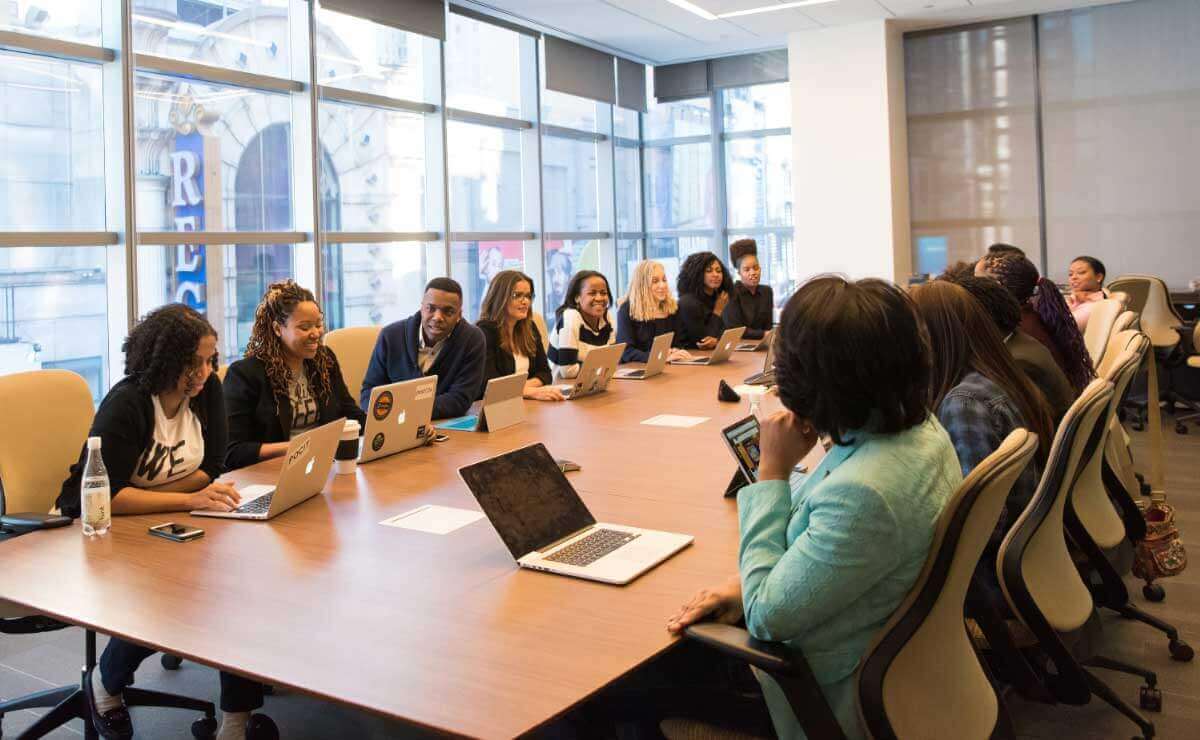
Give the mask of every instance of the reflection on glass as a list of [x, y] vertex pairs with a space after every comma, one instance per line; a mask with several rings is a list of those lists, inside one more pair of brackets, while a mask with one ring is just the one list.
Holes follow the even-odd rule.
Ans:
[[105, 357], [108, 351], [108, 326], [105, 249], [97, 247], [12, 247], [0, 249], [0, 375], [41, 369], [61, 368], [78, 372], [87, 382], [97, 404], [108, 388]]
[[607, 133], [609, 105], [543, 88], [541, 96], [544, 123], [591, 132]]
[[437, 103], [440, 95], [438, 40], [321, 8], [318, 15], [317, 56], [318, 84], [408, 100]]
[[420, 231], [426, 228], [427, 200], [425, 130], [426, 122], [421, 114], [323, 102], [320, 106], [321, 119], [319, 128], [326, 167], [322, 167], [321, 189], [324, 196], [337, 202], [339, 210], [335, 223], [324, 222], [325, 231]]
[[96, 65], [62, 62], [28, 55], [0, 53], [0, 152], [0, 230], [103, 230], [105, 221], [104, 164], [102, 141], [101, 69]]
[[137, 134], [137, 212], [140, 229], [153, 231], [292, 230], [291, 124], [292, 106], [288, 96], [228, 86], [207, 84], [179, 78], [140, 73], [136, 76], [135, 123]]
[[706, 136], [711, 134], [712, 119], [711, 100], [708, 96], [681, 101], [658, 103], [653, 94], [653, 70], [647, 68], [647, 86], [650, 92], [648, 102], [648, 110], [644, 118], [644, 139], [649, 140], [665, 139], [689, 136]]
[[[616, 251], [617, 255], [617, 274], [616, 283], [612, 287], [617, 296], [623, 296], [627, 293], [630, 279], [633, 269], [641, 259], [641, 240], [627, 240], [623, 239], [617, 241]], [[616, 303], [614, 300], [614, 317]]]
[[646, 162], [646, 205], [650, 230], [704, 228], [710, 227], [713, 222], [713, 186], [712, 148], [709, 142], [663, 147], [649, 147], [645, 150]]
[[[478, 321], [481, 302], [493, 277], [500, 272], [507, 269], [524, 270], [524, 241], [475, 242], [454, 242], [451, 246], [451, 276], [460, 283], [463, 290], [463, 316], [472, 322]], [[542, 286], [534, 286], [536, 296], [542, 295]]]
[[515, 118], [522, 117], [522, 91], [521, 66], [523, 45], [532, 41], [513, 31], [451, 13], [447, 17], [447, 41], [445, 45], [447, 106], [485, 114]]
[[633, 147], [617, 146], [615, 150], [616, 210], [617, 228], [619, 232], [642, 231], [641, 175], [641, 164], [640, 149]]
[[454, 231], [519, 230], [523, 229], [523, 192], [521, 134], [517, 131], [451, 121], [448, 125], [448, 146], [450, 189], [451, 226]]
[[650, 235], [645, 258], [655, 260], [663, 264], [673, 293], [675, 292], [676, 280], [679, 268], [684, 259], [691, 254], [703, 251], [714, 251], [714, 238], [710, 235], [671, 237]]
[[619, 107], [614, 107], [614, 135], [618, 137], [635, 140], [639, 139], [639, 112], [633, 111]]
[[428, 273], [425, 261], [425, 245], [417, 243], [391, 243], [387, 244], [325, 244], [322, 249], [322, 260], [325, 283], [322, 300], [327, 330], [351, 326], [383, 325], [408, 317], [418, 310]]
[[791, 127], [790, 85], [786, 82], [725, 89], [722, 94], [724, 109], [724, 127], [726, 132], [735, 132], [768, 129], [787, 128]]
[[732, 227], [791, 226], [793, 195], [791, 173], [791, 137], [787, 135], [760, 138], [731, 140], [726, 142], [726, 187], [728, 211], [728, 222]]
[[544, 244], [545, 254], [545, 274], [546, 286], [541, 292], [544, 298], [544, 314], [549, 325], [557, 309], [563, 302], [570, 279], [579, 270], [600, 270], [600, 242], [595, 240], [546, 240]]
[[11, 32], [49, 37], [72, 42], [94, 45], [101, 44], [101, 3], [96, 0], [7, 0], [0, 4], [0, 31]]
[[549, 232], [599, 231], [597, 145], [593, 142], [547, 136], [543, 138], [543, 201], [545, 228]]
[[290, 76], [290, 0], [245, 0], [216, 2], [195, 0], [168, 2], [161, 0], [133, 0], [134, 51], [202, 63], [229, 69], [286, 78]]

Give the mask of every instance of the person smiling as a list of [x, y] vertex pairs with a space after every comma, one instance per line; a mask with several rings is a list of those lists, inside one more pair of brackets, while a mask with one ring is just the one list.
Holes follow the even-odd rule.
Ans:
[[562, 305], [557, 308], [555, 328], [551, 333], [548, 360], [562, 378], [576, 378], [586, 357], [593, 348], [614, 344], [614, 329], [612, 317], [609, 311], [611, 296], [609, 285], [603, 274], [590, 270], [582, 270], [573, 275], [566, 287]]
[[679, 300], [679, 345], [686, 348], [713, 349], [725, 328], [722, 316], [733, 289], [732, 282], [727, 271], [719, 258], [711, 252], [700, 252], [687, 257], [680, 269], [677, 281]]
[[[482, 304], [478, 326], [485, 336], [486, 354], [484, 366], [484, 381], [517, 373], [525, 373], [527, 377], [523, 394], [526, 399], [549, 401], [565, 401], [560, 390], [551, 384], [552, 376], [542, 339], [531, 315], [534, 296], [533, 282], [529, 276], [517, 270], [504, 270], [492, 279]], [[480, 399], [485, 389], [482, 383], [475, 393]]]
[[482, 331], [462, 318], [462, 289], [456, 281], [443, 277], [431, 279], [426, 286], [418, 312], [407, 318], [390, 324], [380, 332], [366, 372], [359, 401], [364, 410], [369, 401], [372, 389], [378, 386], [433, 375], [438, 378], [433, 411], [434, 420], [465, 415], [483, 383], [485, 343]]
[[617, 314], [617, 341], [626, 345], [621, 358], [621, 363], [646, 362], [654, 340], [658, 335], [672, 332], [676, 332], [669, 360], [690, 359], [690, 354], [679, 348], [680, 336], [677, 331], [678, 305], [671, 293], [663, 264], [652, 260], [644, 260], [636, 265], [631, 276], [628, 293], [621, 302]]
[[311, 428], [344, 417], [365, 423], [365, 415], [348, 392], [336, 356], [321, 341], [324, 331], [323, 315], [312, 292], [289, 280], [271, 284], [258, 307], [244, 358], [229, 365], [224, 384], [229, 440], [225, 461], [228, 469], [236, 469], [285, 454], [291, 438]]
[[760, 339], [772, 328], [774, 321], [774, 303], [772, 287], [761, 284], [761, 267], [757, 257], [757, 245], [754, 239], [739, 239], [730, 245], [730, 255], [733, 266], [738, 271], [739, 281], [735, 283], [732, 295], [722, 313], [725, 329], [744, 326], [743, 339]]
[[1070, 263], [1068, 277], [1068, 282], [1072, 293], [1065, 299], [1081, 331], [1085, 330], [1088, 320], [1096, 302], [1104, 300], [1108, 295], [1103, 286], [1106, 276], [1106, 268], [1100, 260], [1089, 256], [1080, 256]]

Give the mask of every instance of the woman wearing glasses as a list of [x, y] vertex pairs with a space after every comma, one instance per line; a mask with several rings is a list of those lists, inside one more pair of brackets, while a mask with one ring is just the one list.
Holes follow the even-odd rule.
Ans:
[[506, 270], [494, 275], [482, 304], [477, 327], [484, 332], [486, 347], [484, 381], [520, 372], [527, 374], [523, 397], [534, 400], [561, 401], [565, 398], [559, 389], [551, 385], [551, 373], [542, 338], [532, 318], [534, 292], [531, 278], [518, 270]]

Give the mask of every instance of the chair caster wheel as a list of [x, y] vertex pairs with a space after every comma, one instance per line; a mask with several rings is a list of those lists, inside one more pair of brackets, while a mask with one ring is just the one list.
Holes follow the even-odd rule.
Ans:
[[164, 669], [173, 671], [179, 669], [182, 663], [182, 659], [180, 657], [168, 654], [164, 654], [161, 656], [160, 663]]
[[1140, 708], [1147, 711], [1162, 712], [1162, 695], [1160, 690], [1148, 686], [1144, 686], [1140, 688], [1139, 701]]
[[1194, 657], [1194, 651], [1192, 647], [1183, 641], [1170, 641], [1168, 646], [1172, 659], [1181, 662], [1191, 662]]
[[215, 736], [218, 729], [218, 724], [215, 718], [205, 717], [192, 723], [191, 730], [193, 738], [197, 740], [210, 740]]
[[261, 714], [253, 714], [247, 722], [246, 727], [246, 736], [247, 740], [279, 740], [279, 731], [277, 726], [269, 716]]
[[1142, 589], [1143, 595], [1147, 600], [1155, 603], [1162, 602], [1165, 598], [1165, 591], [1162, 586], [1155, 584], [1145, 584]]
[[1188, 427], [1182, 423], [1176, 423], [1175, 428], [1176, 433], [1182, 435], [1188, 435], [1189, 431]]

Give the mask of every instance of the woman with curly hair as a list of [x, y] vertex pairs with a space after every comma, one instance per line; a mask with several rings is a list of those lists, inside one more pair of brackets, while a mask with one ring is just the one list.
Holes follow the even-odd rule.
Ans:
[[[484, 365], [484, 381], [521, 372], [527, 376], [523, 395], [526, 399], [549, 401], [562, 401], [566, 398], [552, 382], [551, 372], [541, 335], [532, 318], [534, 292], [532, 278], [518, 270], [504, 270], [492, 279], [483, 301], [477, 326], [484, 334], [486, 350]], [[479, 395], [483, 394], [485, 386], [479, 389]]]
[[679, 334], [676, 338], [680, 346], [686, 348], [713, 349], [725, 327], [722, 315], [733, 291], [733, 285], [728, 272], [721, 261], [714, 253], [705, 251], [688, 256], [681, 267], [677, 279], [677, 290], [679, 297]]
[[[88, 435], [101, 437], [103, 458], [109, 475], [113, 514], [143, 514], [204, 509], [230, 512], [241, 500], [233, 486], [215, 481], [223, 469], [227, 432], [222, 387], [215, 373], [218, 361], [216, 332], [201, 314], [182, 304], [169, 304], [148, 313], [123, 342], [126, 377], [117, 383], [102, 401]], [[135, 669], [156, 650], [112, 637], [95, 667], [86, 674], [87, 699], [94, 724], [104, 738], [131, 738], [134, 733], [122, 690], [133, 682]], [[255, 724], [249, 713], [263, 705], [261, 685], [241, 677], [221, 672], [222, 738], [244, 738], [247, 726]], [[80, 479], [86, 459], [86, 445], [58, 497], [58, 509], [70, 516], [80, 515]]]
[[285, 454], [290, 439], [309, 429], [343, 417], [365, 424], [365, 414], [349, 393], [334, 352], [320, 342], [324, 333], [323, 315], [313, 293], [290, 280], [271, 284], [256, 310], [254, 323], [244, 358], [231, 364], [224, 380], [225, 400], [229, 426], [229, 442], [225, 460], [228, 469], [236, 469]]
[[1082, 335], [1068, 306], [1055, 285], [1040, 275], [1036, 267], [1025, 257], [1012, 253], [999, 253], [986, 255], [976, 267], [976, 275], [994, 277], [1016, 298], [1021, 307], [1020, 329], [1043, 344], [1050, 352], [1078, 395], [1096, 375]]
[[732, 264], [740, 279], [735, 283], [733, 292], [722, 314], [725, 328], [746, 327], [742, 338], [752, 340], [762, 339], [774, 324], [774, 300], [771, 286], [761, 284], [762, 271], [757, 255], [757, 244], [755, 240], [747, 238], [734, 241], [729, 247]]

